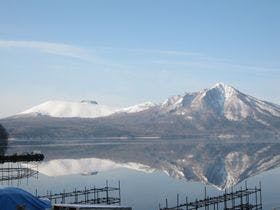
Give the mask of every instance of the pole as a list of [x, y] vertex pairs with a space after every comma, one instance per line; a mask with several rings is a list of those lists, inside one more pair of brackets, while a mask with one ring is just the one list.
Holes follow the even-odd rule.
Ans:
[[260, 192], [260, 209], [262, 209], [262, 195], [261, 182], [259, 182]]
[[232, 202], [232, 209], [234, 209], [235, 203], [233, 192], [233, 185], [231, 188]]
[[96, 204], [96, 189], [94, 185], [94, 204]]
[[85, 205], [87, 202], [87, 190], [85, 186], [84, 194], [85, 200]]
[[118, 181], [118, 185], [119, 199], [119, 205], [121, 205], [121, 187], [120, 180]]
[[177, 194], [177, 210], [178, 210], [179, 204], [179, 194]]
[[227, 199], [226, 195], [227, 197], [227, 192], [225, 188], [224, 199], [224, 208], [227, 209], [227, 200], [225, 199]]
[[[206, 190], [206, 185], [204, 188], [204, 198], [206, 202], [207, 191]], [[207, 210], [207, 206], [205, 202], [205, 210]]]
[[258, 198], [257, 191], [258, 193], [257, 188], [257, 187], [255, 185], [255, 204], [257, 209], [258, 203]]
[[106, 204], [109, 204], [109, 200], [108, 187], [108, 180], [106, 180]]
[[241, 191], [240, 200], [241, 210], [243, 209], [243, 197], [242, 192], [242, 188], [241, 186]]

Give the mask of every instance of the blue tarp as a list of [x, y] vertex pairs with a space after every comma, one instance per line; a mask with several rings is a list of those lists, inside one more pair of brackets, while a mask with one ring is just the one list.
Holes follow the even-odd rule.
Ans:
[[17, 206], [20, 205], [24, 205], [26, 210], [43, 210], [50, 209], [51, 207], [51, 202], [48, 200], [43, 200], [39, 199], [30, 193], [23, 190], [19, 188], [11, 187], [7, 187], [5, 188], [0, 188], [0, 210], [16, 210]]

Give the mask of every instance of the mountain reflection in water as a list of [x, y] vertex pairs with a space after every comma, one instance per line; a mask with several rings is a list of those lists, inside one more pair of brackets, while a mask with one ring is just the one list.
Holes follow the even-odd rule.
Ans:
[[215, 186], [219, 189], [223, 189], [234, 185], [250, 177], [271, 169], [278, 167], [280, 164], [280, 143], [266, 143], [249, 141], [240, 143], [240, 140], [222, 141], [213, 141], [209, 140], [201, 141], [179, 140], [163, 140], [147, 139], [145, 140], [59, 140], [49, 142], [41, 141], [16, 141], [11, 143], [8, 152], [11, 153], [16, 151], [20, 148], [25, 151], [40, 150], [45, 154], [46, 161], [39, 166], [39, 171], [50, 176], [56, 176], [70, 174], [78, 174], [96, 171], [105, 171], [117, 168], [125, 168], [134, 169], [146, 172], [163, 171], [171, 177], [204, 183]]

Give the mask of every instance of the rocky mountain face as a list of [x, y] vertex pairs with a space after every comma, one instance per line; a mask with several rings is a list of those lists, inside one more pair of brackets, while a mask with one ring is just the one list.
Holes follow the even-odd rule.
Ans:
[[177, 115], [182, 115], [186, 120], [199, 119], [207, 119], [211, 118], [220, 119], [226, 119], [232, 121], [240, 121], [250, 119], [265, 125], [269, 125], [271, 117], [276, 119], [280, 117], [280, 106], [254, 98], [255, 97], [249, 96], [244, 94], [232, 87], [221, 83], [219, 83], [214, 86], [208, 89], [193, 93], [185, 93], [187, 94], [172, 97], [165, 101], [161, 106], [161, 110], [168, 112], [172, 112]]
[[79, 103], [72, 102], [50, 101], [25, 111], [17, 115], [0, 121], [6, 127], [13, 137], [20, 138], [81, 138], [106, 137], [182, 137], [202, 135], [243, 136], [256, 136], [263, 137], [273, 135], [279, 137], [280, 129], [280, 106], [272, 103], [260, 100], [245, 94], [228, 85], [218, 83], [212, 87], [197, 92], [174, 96], [159, 104], [154, 104], [149, 102], [121, 109], [111, 108], [88, 101], [83, 101]]

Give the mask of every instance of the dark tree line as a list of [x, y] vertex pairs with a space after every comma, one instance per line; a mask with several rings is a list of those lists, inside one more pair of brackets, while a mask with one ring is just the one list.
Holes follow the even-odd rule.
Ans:
[[8, 133], [4, 127], [0, 124], [0, 139], [8, 139]]
[[4, 153], [0, 155], [0, 163], [11, 162], [32, 162], [37, 161], [35, 162], [42, 161], [44, 159], [44, 155], [40, 153], [35, 153], [31, 152], [33, 153], [28, 153], [18, 154], [16, 153], [12, 155], [4, 155]]

